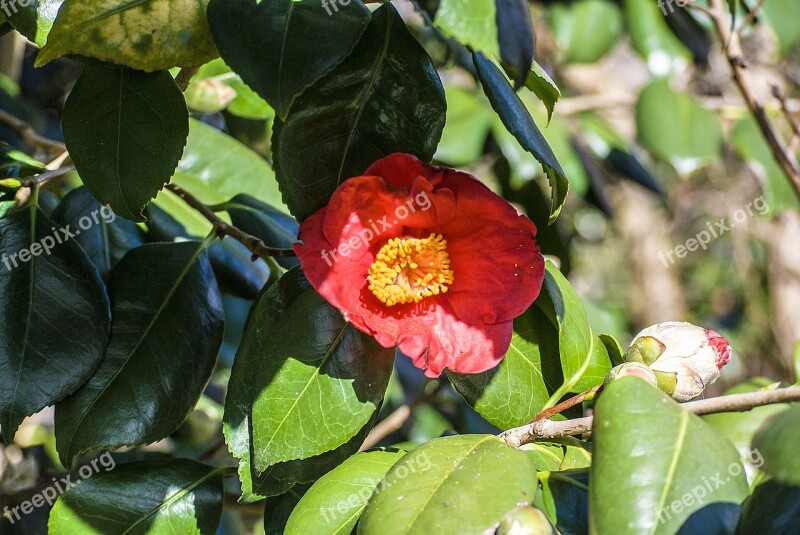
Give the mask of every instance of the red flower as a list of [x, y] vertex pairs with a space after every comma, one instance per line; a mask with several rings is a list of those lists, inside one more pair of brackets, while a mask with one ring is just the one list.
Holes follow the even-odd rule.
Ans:
[[364, 175], [346, 180], [333, 195], [328, 205], [304, 220], [298, 234], [303, 243], [294, 245], [310, 283], [358, 329], [371, 335], [384, 347], [396, 346], [430, 377], [438, 377], [445, 368], [460, 373], [477, 373], [493, 368], [501, 361], [510, 344], [513, 319], [524, 312], [538, 296], [544, 278], [544, 260], [535, 241], [536, 225], [470, 175], [452, 169], [425, 165], [409, 154], [393, 154], [373, 164]]

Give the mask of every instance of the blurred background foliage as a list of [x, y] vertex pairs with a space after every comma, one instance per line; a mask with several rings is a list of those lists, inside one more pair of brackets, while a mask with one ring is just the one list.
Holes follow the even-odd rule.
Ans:
[[[484, 2], [428, 1], [395, 3], [437, 64], [446, 87], [448, 107], [446, 128], [435, 161], [472, 172], [534, 219], [542, 251], [558, 263], [582, 298], [594, 331], [613, 334], [625, 346], [640, 328], [663, 320], [683, 320], [718, 330], [731, 341], [736, 356], [706, 395], [714, 395], [756, 376], [738, 390], [797, 380], [795, 344], [800, 338], [800, 221], [797, 197], [777, 164], [735, 86], [709, 21], [701, 12], [665, 3], [666, 17], [656, 0], [589, 0], [532, 2], [538, 71], [519, 92], [570, 179], [570, 195], [557, 223], [548, 226], [549, 187], [537, 161], [507, 132], [476, 85], [471, 59], [445, 33], [458, 34], [460, 16], [482, 21]], [[189, 144], [196, 160], [184, 159], [174, 180], [208, 203], [218, 203], [243, 190], [257, 198], [265, 176], [272, 176], [270, 140], [273, 111], [218, 59], [198, 70], [185, 94], [194, 118]], [[734, 1], [753, 87], [791, 151], [797, 153], [799, 136], [792, 134], [800, 112], [800, 4], [796, 0]], [[34, 70], [35, 48], [13, 31], [0, 38], [0, 110], [24, 120], [48, 138], [61, 139], [60, 112], [80, 67], [64, 58]], [[427, 380], [405, 359], [399, 359], [381, 416], [411, 414], [382, 443], [423, 442], [450, 432], [477, 433], [495, 430], [446, 385]], [[224, 388], [254, 294], [228, 290], [225, 296], [226, 332], [217, 371], [199, 405], [180, 430], [167, 440], [129, 455], [158, 450], [208, 458], [226, 455], [220, 429]], [[54, 453], [50, 410], [28, 419], [13, 444], [0, 452], [0, 509], [5, 496], [20, 497], [61, 468]], [[202, 236], [210, 229], [206, 221], [167, 192], [160, 193], [145, 230], [158, 237], [158, 221], [179, 222], [185, 233]], [[204, 182], [203, 144], [230, 143], [227, 150], [249, 160], [247, 168], [222, 166], [226, 180]], [[222, 533], [262, 533], [262, 508], [231, 504], [223, 516]], [[731, 229], [701, 249], [669, 262], [665, 255], [723, 218]], [[12, 130], [0, 124], [0, 139], [8, 148], [36, 155]], [[43, 194], [43, 205], [52, 209], [76, 181], [67, 180]], [[45, 509], [26, 517], [22, 533], [40, 533], [48, 515]], [[476, 48], [497, 46], [489, 34], [457, 35]], [[270, 272], [260, 263], [252, 268], [255, 282], [265, 283]], [[748, 445], [754, 422], [742, 430], [742, 446]], [[708, 418], [723, 429], [727, 414]], [[226, 131], [241, 143], [232, 143], [213, 129]], [[438, 30], [424, 24], [424, 17], [434, 17]], [[777, 85], [786, 109], [772, 93]], [[734, 222], [736, 212], [753, 208]], [[281, 515], [280, 500], [270, 511]]]

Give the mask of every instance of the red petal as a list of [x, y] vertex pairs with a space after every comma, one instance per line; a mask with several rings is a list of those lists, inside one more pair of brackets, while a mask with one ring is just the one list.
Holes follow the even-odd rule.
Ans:
[[394, 153], [374, 163], [365, 171], [364, 175], [372, 175], [382, 177], [388, 184], [408, 190], [418, 175], [430, 179], [442, 178], [442, 169], [425, 164], [416, 157], [410, 154], [402, 153]]
[[446, 296], [458, 317], [469, 323], [497, 323], [511, 320], [524, 312], [538, 296], [544, 277], [544, 260], [535, 241], [536, 227], [527, 217], [519, 215], [512, 205], [491, 191], [476, 179], [464, 173], [451, 172], [444, 179], [441, 185], [456, 192], [457, 216], [451, 223], [435, 229], [447, 239], [447, 249], [454, 274], [454, 282]]

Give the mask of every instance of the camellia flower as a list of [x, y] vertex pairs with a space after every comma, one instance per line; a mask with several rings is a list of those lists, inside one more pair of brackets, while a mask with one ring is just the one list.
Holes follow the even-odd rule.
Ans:
[[544, 260], [535, 241], [536, 226], [471, 175], [448, 168], [428, 166], [409, 154], [393, 154], [373, 164], [362, 176], [348, 179], [335, 191], [327, 206], [308, 217], [301, 225], [295, 249], [310, 283], [358, 329], [373, 336], [384, 347], [396, 346], [430, 377], [438, 376], [446, 369], [461, 373], [478, 373], [495, 367], [507, 352], [512, 334], [512, 320], [526, 310], [538, 296], [544, 277]]
[[718, 379], [721, 368], [731, 360], [732, 351], [728, 341], [717, 332], [684, 322], [665, 322], [645, 328], [637, 335], [626, 355], [626, 360], [641, 363], [648, 366], [658, 380], [658, 386], [677, 400], [683, 402], [691, 400], [701, 394], [706, 387]]

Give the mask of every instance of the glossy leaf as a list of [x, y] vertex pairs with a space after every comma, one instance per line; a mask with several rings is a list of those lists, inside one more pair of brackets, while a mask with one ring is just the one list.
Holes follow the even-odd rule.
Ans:
[[[492, 435], [459, 435], [432, 440], [409, 452], [391, 468], [379, 485], [380, 490], [370, 500], [358, 525], [358, 534], [363, 535], [379, 534], [384, 535], [440, 533], [481, 533], [496, 526], [504, 515], [520, 503], [531, 503], [535, 497], [537, 485], [536, 471], [529, 457]], [[422, 463], [431, 467], [421, 471]]]
[[[339, 466], [321, 478], [310, 488], [299, 502], [289, 518], [286, 527], [287, 533], [313, 533], [317, 535], [336, 535], [340, 533], [350, 533], [355, 525], [374, 491], [381, 491], [379, 484], [390, 468], [407, 453], [401, 450], [373, 450], [356, 454]], [[417, 465], [415, 469], [420, 470], [425, 466]]]
[[593, 431], [594, 449], [590, 493], [590, 525], [593, 532], [621, 534], [646, 533], [658, 534], [675, 533], [692, 513], [716, 503], [739, 505], [748, 494], [748, 486], [736, 449], [719, 433], [652, 386], [639, 378], [625, 377], [611, 383], [603, 392], [596, 403]]
[[447, 372], [448, 377], [455, 388], [478, 413], [501, 430], [523, 425], [539, 414], [547, 401], [563, 381], [560, 363], [557, 330], [537, 307], [533, 307], [514, 320], [514, 332], [508, 352], [499, 365], [493, 369], [483, 373], [463, 375]]
[[[537, 496], [537, 505], [546, 513], [561, 535], [589, 535], [589, 470], [572, 470], [562, 472], [552, 472], [548, 474], [540, 474], [542, 492]], [[539, 503], [538, 497], [541, 496], [541, 503]]]
[[226, 421], [230, 427], [239, 425], [242, 413], [251, 416], [253, 462], [257, 475], [277, 463], [310, 458], [332, 450], [346, 443], [370, 421], [383, 398], [391, 371], [391, 352], [381, 348], [370, 338], [354, 329], [312, 289], [298, 267], [262, 294], [253, 309], [237, 356], [226, 402]]
[[500, 57], [505, 64], [512, 65], [515, 72], [520, 74], [514, 77], [515, 89], [522, 87], [532, 66], [535, 48], [535, 38], [530, 8], [527, 0], [495, 0]]
[[152, 72], [175, 67], [199, 66], [216, 57], [217, 53], [213, 43], [206, 16], [206, 6], [209, 0], [68, 0], [59, 12], [46, 44], [37, 57], [35, 66], [40, 67], [57, 57], [67, 54], [82, 55], [148, 72]]
[[723, 143], [723, 136], [719, 121], [714, 113], [705, 108], [691, 96], [673, 91], [665, 81], [657, 81], [644, 88], [640, 94], [636, 109], [636, 115], [638, 135], [643, 144], [660, 157], [673, 163], [680, 172], [690, 171], [702, 163], [717, 158]]
[[411, 153], [428, 162], [434, 153], [444, 125], [446, 104], [443, 89], [431, 60], [409, 32], [400, 16], [391, 4], [384, 4], [373, 13], [369, 26], [348, 58], [300, 96], [284, 122], [276, 120], [273, 138], [274, 162], [284, 201], [297, 219], [301, 221], [325, 205], [336, 188], [345, 179], [362, 174], [373, 162], [394, 152]]
[[159, 459], [136, 462], [116, 466], [109, 463], [101, 465], [96, 473], [68, 489], [57, 501], [50, 514], [48, 532], [54, 535], [71, 535], [77, 533], [84, 535], [166, 533], [212, 535], [216, 533], [222, 511], [223, 486], [222, 476], [223, 470], [185, 459]]
[[551, 224], [556, 219], [566, 199], [569, 183], [558, 161], [523, 103], [515, 93], [504, 75], [494, 64], [481, 53], [473, 53], [473, 59], [480, 81], [493, 109], [496, 111], [509, 133], [513, 135], [524, 149], [533, 155], [542, 165], [552, 188], [552, 204], [550, 220]]
[[370, 13], [360, 0], [354, 0], [341, 8], [338, 2], [322, 2], [318, 0], [210, 0], [208, 10], [208, 17], [214, 38], [223, 58], [242, 78], [244, 82], [269, 103], [284, 120], [297, 96], [340, 62], [350, 53], [370, 19]]
[[109, 345], [101, 367], [90, 381], [76, 393], [56, 406], [56, 443], [61, 460], [67, 465], [80, 453], [96, 448], [146, 444], [162, 439], [178, 428], [199, 398], [213, 370], [223, 333], [222, 301], [203, 244], [199, 242], [149, 244], [132, 250], [110, 273], [110, 290], [114, 321]]
[[547, 109], [548, 113], [548, 122], [552, 117], [555, 105], [561, 97], [561, 93], [558, 87], [540, 65], [534, 61], [525, 82], [525, 86], [531, 91], [540, 99]]
[[473, 50], [478, 50], [493, 56], [500, 56], [500, 47], [498, 42], [497, 9], [495, 5], [495, 0], [440, 0], [433, 22], [439, 28], [448, 36]]
[[66, 102], [62, 121], [66, 145], [86, 187], [101, 204], [109, 204], [118, 215], [134, 221], [143, 221], [142, 211], [146, 205], [169, 180], [182, 154], [188, 133], [188, 112], [182, 95], [171, 76], [166, 72], [147, 74], [129, 69], [90, 64], [85, 66]]
[[0, 220], [0, 260], [0, 293], [3, 297], [0, 307], [0, 412], [0, 429], [4, 441], [9, 444], [23, 419], [75, 391], [90, 378], [101, 362], [110, 331], [109, 299], [99, 274], [77, 242], [66, 238], [73, 230], [62, 230], [39, 209], [35, 201], [25, 207]]
[[789, 535], [797, 532], [797, 520], [800, 516], [800, 487], [781, 483], [774, 480], [767, 480], [754, 488], [752, 494], [744, 504], [735, 534], [740, 535], [764, 534]]
[[232, 137], [206, 124], [194, 119], [190, 119], [189, 135], [184, 153], [179, 162], [173, 182], [189, 190], [203, 202], [209, 204], [216, 204], [224, 202], [238, 194], [245, 193], [283, 211], [289, 212], [283, 204], [274, 173], [268, 163], [259, 155]]
[[44, 46], [46, 42], [54, 21], [64, 0], [29, 0], [25, 3], [19, 1], [13, 4], [17, 11], [11, 9], [11, 4], [9, 0], [9, 12], [8, 20], [18, 32], [40, 47]]
[[800, 460], [797, 455], [796, 446], [800, 440], [800, 407], [796, 406], [772, 416], [766, 421], [754, 437], [752, 443], [753, 450], [757, 451], [763, 457], [764, 463], [762, 469], [780, 482], [800, 486]]
[[103, 277], [129, 250], [144, 244], [144, 234], [135, 223], [118, 217], [108, 206], [101, 206], [85, 187], [80, 187], [67, 194], [53, 213], [52, 218], [65, 228], [67, 224], [76, 231], [75, 241], [81, 246]]
[[570, 5], [559, 4], [554, 6], [548, 12], [548, 19], [565, 61], [579, 63], [593, 63], [609, 52], [619, 39], [622, 33], [622, 16], [618, 6], [608, 0], [580, 0]]

